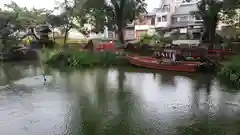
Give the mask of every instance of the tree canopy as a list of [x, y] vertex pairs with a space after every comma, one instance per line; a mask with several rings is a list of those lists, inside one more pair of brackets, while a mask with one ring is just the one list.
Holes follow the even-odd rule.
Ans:
[[223, 6], [221, 12], [221, 20], [227, 24], [229, 24], [235, 27], [240, 27], [239, 25], [240, 21], [240, 1], [238, 0], [224, 0], [223, 2]]
[[216, 41], [215, 39], [216, 35], [216, 29], [217, 25], [222, 18], [222, 16], [225, 16], [232, 17], [232, 15], [236, 13], [236, 9], [240, 7], [239, 6], [240, 1], [238, 0], [225, 0], [221, 1], [217, 0], [201, 0], [198, 4], [198, 9], [197, 14], [198, 14], [202, 17], [204, 26], [203, 41], [205, 43], [210, 43], [210, 46], [207, 47], [213, 47], [213, 46]]
[[[145, 13], [146, 11], [146, 4], [145, 0], [111, 0], [108, 2], [105, 0], [77, 0], [69, 1], [65, 0], [61, 5], [64, 9], [62, 14], [64, 17], [64, 13], [68, 25], [66, 26], [71, 26], [68, 28], [76, 28], [81, 32], [87, 35], [90, 31], [92, 31], [96, 33], [100, 32], [104, 32], [103, 31], [106, 25], [109, 29], [116, 30], [118, 33], [119, 38], [122, 43], [124, 42], [124, 37], [123, 32], [127, 24], [131, 22], [136, 19], [137, 16], [141, 13]], [[89, 30], [89, 27], [85, 27], [85, 24], [90, 24], [91, 26]]]

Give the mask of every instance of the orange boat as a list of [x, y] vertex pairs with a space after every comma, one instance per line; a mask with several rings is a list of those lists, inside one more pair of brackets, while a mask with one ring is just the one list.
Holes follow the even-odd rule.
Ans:
[[198, 70], [198, 68], [201, 63], [202, 62], [196, 62], [180, 61], [177, 63], [168, 63], [160, 62], [159, 59], [154, 58], [150, 57], [140, 56], [127, 56], [127, 58], [131, 64], [137, 66], [147, 68], [161, 70], [177, 71], [186, 72], [197, 72]]

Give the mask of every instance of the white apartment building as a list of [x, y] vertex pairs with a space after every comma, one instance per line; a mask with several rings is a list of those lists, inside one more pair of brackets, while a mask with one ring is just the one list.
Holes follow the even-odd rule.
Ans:
[[167, 28], [171, 26], [171, 22], [172, 16], [175, 12], [175, 10], [176, 4], [174, 0], [162, 0], [161, 5], [160, 3], [160, 8], [156, 8], [154, 12], [155, 12], [156, 17], [155, 18], [155, 28], [157, 29], [164, 30], [162, 29]]
[[139, 18], [135, 20], [132, 29], [128, 26], [126, 30], [126, 35], [131, 35], [126, 38], [127, 39], [138, 39], [144, 34], [151, 34], [157, 31], [168, 32], [169, 32], [176, 29], [182, 32], [182, 33], [186, 33], [188, 31], [197, 32], [198, 34], [202, 27], [202, 22], [201, 18], [192, 14], [192, 12], [194, 12], [198, 10], [197, 5], [198, 0], [161, 0], [161, 3], [159, 7], [154, 9], [153, 12], [146, 14], [141, 14]]
[[164, 28], [168, 28], [171, 24], [171, 17], [175, 10], [175, 2], [172, 2], [175, 0], [162, 0], [159, 7], [154, 9], [152, 13], [144, 14], [141, 15], [135, 22], [135, 36], [138, 40], [139, 39], [141, 35], [146, 34], [146, 33], [151, 34], [155, 33], [156, 30], [164, 30]]
[[149, 14], [141, 14], [139, 18], [136, 20], [135, 20], [134, 24], [135, 24], [134, 28], [135, 32], [135, 37], [136, 39], [140, 39], [141, 35], [145, 34], [149, 34], [154, 33], [155, 29], [155, 14], [151, 13], [147, 13]]
[[139, 38], [141, 34], [148, 33], [149, 33], [150, 30], [152, 34], [153, 30], [165, 32], [166, 31], [170, 31], [173, 29], [179, 29], [183, 32], [188, 30], [185, 30], [189, 27], [188, 31], [189, 30], [196, 31], [197, 28], [201, 28], [202, 22], [201, 24], [202, 20], [198, 17], [193, 15], [192, 12], [197, 11], [197, 2], [200, 0], [162, 0], [160, 5], [159, 8], [155, 8], [152, 13], [145, 14], [141, 16], [138, 20], [135, 21], [135, 29], [136, 35], [135, 33], [136, 38]]

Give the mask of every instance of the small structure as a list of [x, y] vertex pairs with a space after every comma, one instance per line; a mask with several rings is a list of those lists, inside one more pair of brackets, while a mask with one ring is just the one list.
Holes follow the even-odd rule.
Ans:
[[49, 33], [51, 33], [52, 32], [47, 24], [42, 24], [44, 25], [39, 25], [35, 27], [34, 26], [30, 27], [30, 29], [29, 33], [25, 35], [25, 37], [28, 36], [34, 36], [35, 40], [36, 41], [32, 41], [31, 46], [31, 48], [37, 49], [38, 48], [43, 48], [44, 46], [48, 48], [52, 48], [54, 47], [54, 43], [52, 39], [51, 41], [49, 38]]
[[93, 39], [89, 39], [88, 44], [82, 49], [85, 49], [93, 51], [116, 51], [116, 48], [115, 41], [110, 39], [98, 38], [91, 38]]

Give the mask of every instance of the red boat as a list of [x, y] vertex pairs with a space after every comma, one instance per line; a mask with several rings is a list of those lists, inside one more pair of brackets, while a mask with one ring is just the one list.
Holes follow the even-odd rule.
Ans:
[[161, 70], [177, 71], [186, 72], [197, 72], [197, 67], [202, 63], [198, 62], [193, 62], [181, 61], [177, 63], [168, 63], [160, 62], [159, 59], [154, 58], [150, 57], [140, 56], [127, 56], [127, 58], [131, 64], [137, 66], [147, 68]]

